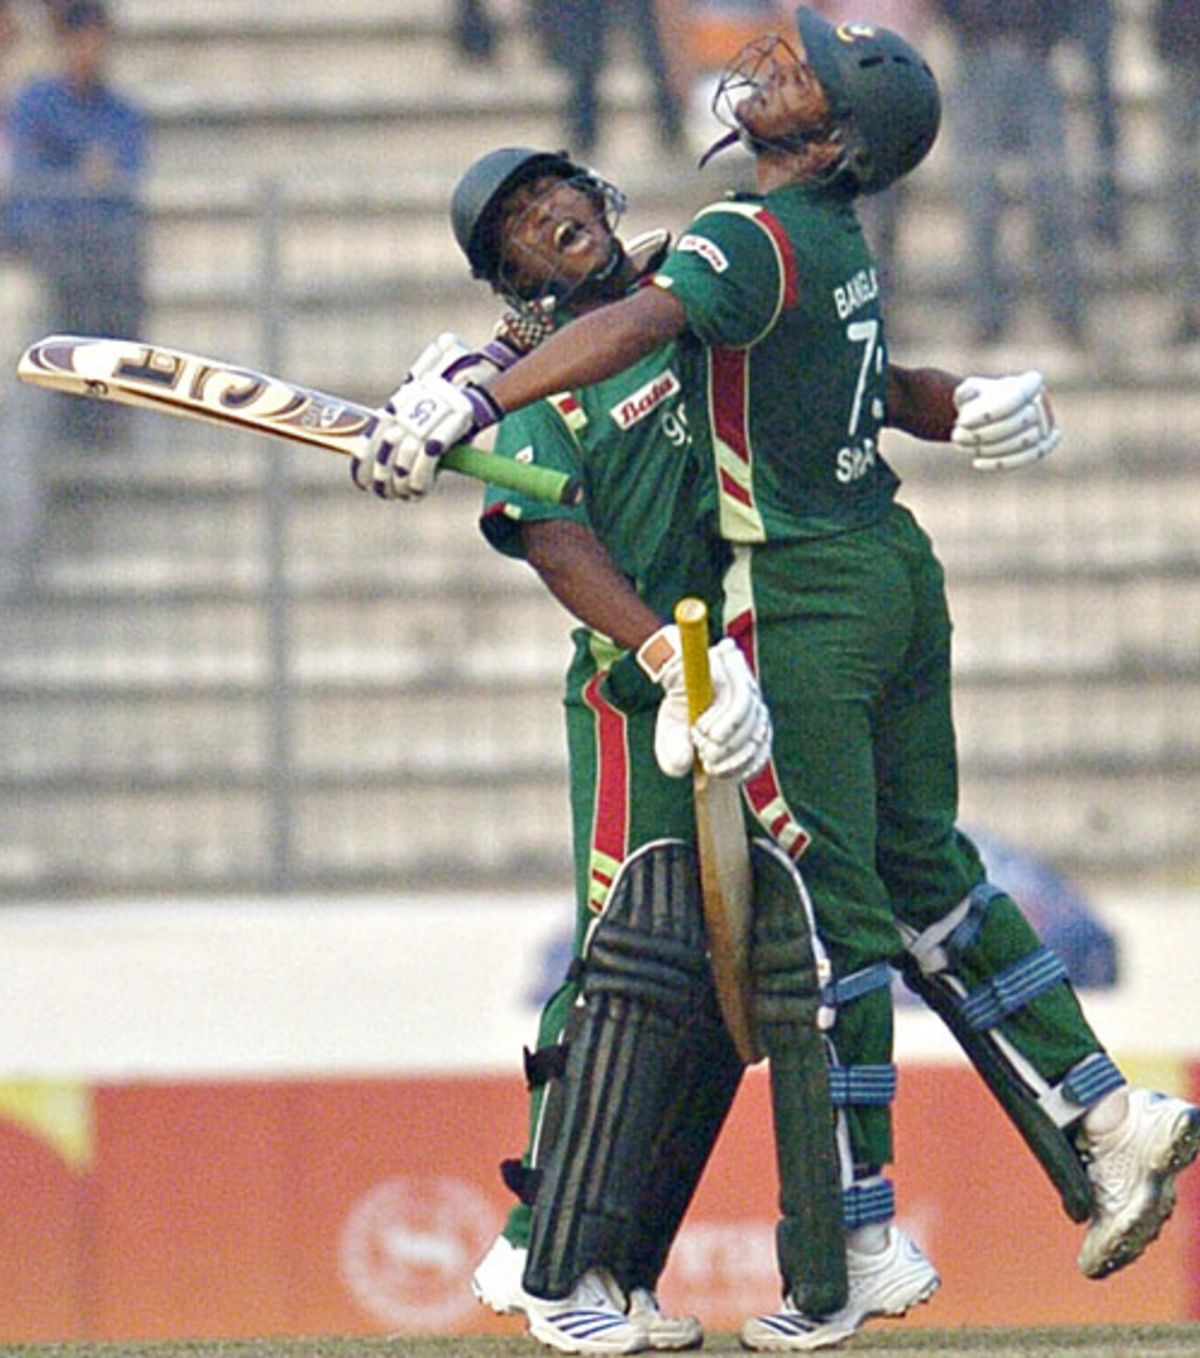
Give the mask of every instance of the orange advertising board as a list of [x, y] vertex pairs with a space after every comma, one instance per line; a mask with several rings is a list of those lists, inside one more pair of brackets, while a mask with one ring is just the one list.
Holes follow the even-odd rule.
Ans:
[[[442, 1333], [515, 1328], [519, 1322], [492, 1317], [472, 1300], [466, 1280], [512, 1202], [496, 1171], [499, 1160], [518, 1151], [524, 1136], [525, 1092], [516, 1074], [406, 1078], [101, 1084], [92, 1088], [0, 1084], [0, 1342], [330, 1333]], [[1082, 1231], [1063, 1217], [1055, 1196], [972, 1072], [959, 1064], [903, 1066], [897, 1108], [897, 1183], [901, 1218], [935, 1259], [945, 1281], [933, 1302], [903, 1324], [1013, 1324], [1178, 1320], [1200, 1316], [1196, 1277], [1200, 1171], [1183, 1178], [1180, 1207], [1160, 1240], [1137, 1266], [1101, 1284], [1081, 1279], [1073, 1263]], [[775, 1187], [766, 1080], [758, 1068], [749, 1074], [671, 1259], [661, 1290], [671, 1308], [695, 1312], [714, 1330], [727, 1330], [779, 1300], [773, 1249]], [[1197, 1066], [1156, 1068], [1154, 1082], [1200, 1094]]]

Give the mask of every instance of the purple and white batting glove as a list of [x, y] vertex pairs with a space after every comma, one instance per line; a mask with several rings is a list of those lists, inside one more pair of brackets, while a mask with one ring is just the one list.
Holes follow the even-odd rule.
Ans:
[[461, 338], [451, 332], [444, 332], [426, 347], [412, 364], [407, 380], [436, 375], [459, 386], [482, 383], [511, 367], [525, 352], [506, 334], [498, 334], [478, 349], [473, 349]]
[[952, 442], [972, 455], [972, 466], [979, 471], [1001, 471], [1012, 470], [1041, 460], [1056, 448], [1062, 437], [1046, 395], [1044, 379], [1039, 371], [1031, 370], [1024, 373], [996, 378], [968, 377], [952, 393], [958, 416], [951, 435]]
[[352, 460], [352, 478], [359, 489], [372, 491], [382, 499], [421, 499], [432, 487], [442, 454], [498, 422], [505, 412], [485, 388], [471, 383], [460, 388], [444, 378], [433, 374], [408, 381], [396, 391], [379, 413], [366, 456]]

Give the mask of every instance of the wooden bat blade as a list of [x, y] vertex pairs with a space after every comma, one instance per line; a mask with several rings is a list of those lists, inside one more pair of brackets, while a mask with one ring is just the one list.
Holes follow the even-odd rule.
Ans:
[[[364, 456], [379, 417], [371, 407], [220, 360], [142, 341], [53, 334], [29, 346], [18, 361], [18, 377], [36, 386], [277, 437], [349, 456]], [[579, 483], [561, 473], [495, 456], [483, 450], [466, 446], [450, 450], [440, 459], [443, 467], [555, 503], [576, 504], [582, 498]]]
[[753, 1017], [753, 983], [750, 965], [750, 933], [752, 916], [753, 882], [738, 785], [699, 773], [694, 776], [698, 852], [700, 861], [703, 906], [713, 978], [722, 1015], [738, 1053], [748, 1065], [762, 1058]]
[[[693, 782], [703, 906], [713, 978], [722, 1014], [738, 1053], [748, 1065], [762, 1058], [753, 1020], [753, 985], [750, 964], [750, 940], [753, 904], [753, 880], [738, 783], [709, 777], [697, 762]], [[707, 607], [698, 599], [684, 599], [677, 606], [674, 617], [680, 629], [690, 717], [692, 721], [712, 703], [712, 688], [708, 662]]]

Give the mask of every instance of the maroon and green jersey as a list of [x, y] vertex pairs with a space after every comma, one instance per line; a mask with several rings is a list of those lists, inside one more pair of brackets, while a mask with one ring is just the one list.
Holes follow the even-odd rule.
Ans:
[[794, 185], [764, 195], [738, 195], [704, 209], [693, 220], [653, 279], [680, 299], [690, 324], [682, 349], [688, 366], [685, 387], [698, 446], [712, 448], [710, 496], [715, 499], [721, 536], [741, 544], [822, 537], [876, 522], [892, 501], [899, 480], [878, 453], [885, 411], [887, 361], [877, 274], [851, 200], [825, 190]]

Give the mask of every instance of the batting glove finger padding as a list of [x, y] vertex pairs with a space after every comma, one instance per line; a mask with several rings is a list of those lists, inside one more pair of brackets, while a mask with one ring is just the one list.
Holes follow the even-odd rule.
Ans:
[[1052, 452], [1061, 440], [1046, 394], [1042, 374], [1032, 370], [1022, 374], [997, 378], [968, 377], [955, 389], [954, 400], [958, 413], [951, 437], [955, 444], [973, 455], [973, 468], [983, 471], [1012, 470], [1044, 458]]
[[678, 681], [666, 689], [657, 713], [654, 742], [655, 757], [660, 769], [669, 777], [677, 778], [685, 776], [693, 770], [695, 757], [689, 721], [688, 699], [680, 665]]
[[356, 485], [386, 499], [420, 499], [432, 487], [441, 454], [498, 422], [504, 413], [485, 388], [470, 383], [460, 388], [439, 375], [431, 374], [408, 381], [388, 401], [372, 434], [368, 454], [352, 463], [352, 476]]
[[418, 355], [411, 366], [407, 381], [432, 376], [440, 377], [459, 386], [482, 383], [513, 365], [524, 351], [510, 338], [498, 334], [478, 349], [474, 349], [460, 337], [450, 332], [443, 332]]
[[697, 720], [691, 730], [692, 741], [706, 771], [712, 776], [742, 780], [758, 772], [769, 760], [773, 733], [770, 716], [756, 681], [741, 651], [730, 638], [723, 638], [709, 652], [714, 694], [714, 702]]

